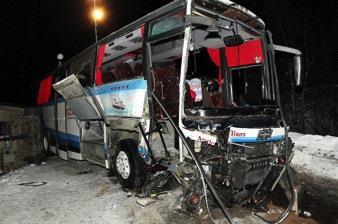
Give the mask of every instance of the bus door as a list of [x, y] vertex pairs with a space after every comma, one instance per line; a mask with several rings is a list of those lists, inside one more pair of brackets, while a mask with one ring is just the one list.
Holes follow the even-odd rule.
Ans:
[[[58, 154], [60, 158], [65, 159], [63, 160], [68, 160], [68, 153], [67, 155], [68, 143], [66, 126], [65, 113], [65, 103], [60, 94], [55, 91], [54, 92], [54, 102], [53, 106], [54, 114], [54, 130], [55, 136], [56, 154]], [[62, 79], [66, 76], [66, 70], [63, 68], [58, 68], [58, 69], [54, 75], [55, 78], [54, 83], [55, 83]]]
[[78, 79], [75, 75], [71, 75], [66, 78], [53, 85], [54, 89], [63, 96], [67, 103], [68, 111], [75, 115], [80, 122], [80, 136], [81, 154], [82, 158], [96, 163], [102, 165], [106, 165], [106, 155], [107, 153], [105, 149], [104, 135], [106, 129], [105, 125], [102, 121], [102, 117], [101, 107], [97, 101], [97, 98], [93, 96], [90, 88], [82, 87]]
[[54, 89], [61, 95], [62, 95], [73, 112], [77, 117], [80, 121], [91, 120], [101, 120], [100, 112], [94, 101], [94, 96], [92, 99], [91, 94], [89, 89], [85, 90], [81, 85], [79, 81], [75, 75], [71, 75], [66, 78], [58, 82], [53, 85]]
[[[185, 11], [181, 9], [162, 16], [154, 20], [149, 22], [149, 29], [147, 39], [147, 52], [150, 64], [147, 67], [149, 75], [149, 85], [152, 89], [151, 90], [162, 103], [165, 109], [174, 120], [174, 122], [179, 122], [179, 103], [180, 91], [179, 87], [180, 79], [180, 73], [182, 58], [183, 44], [184, 40], [183, 36]], [[179, 147], [179, 140], [175, 132], [166, 115], [157, 102], [153, 99], [153, 113], [155, 124], [154, 130], [158, 130], [157, 132], [153, 132], [149, 137], [153, 148], [163, 149], [164, 150], [157, 150], [163, 154], [160, 156], [165, 156], [166, 150], [171, 150]], [[176, 149], [172, 151], [176, 153]]]

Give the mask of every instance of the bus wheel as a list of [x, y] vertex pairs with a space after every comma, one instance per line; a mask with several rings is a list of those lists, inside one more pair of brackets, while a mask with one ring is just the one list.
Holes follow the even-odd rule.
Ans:
[[46, 154], [50, 152], [50, 144], [49, 140], [48, 135], [47, 133], [44, 133], [42, 137], [42, 148], [43, 150]]
[[130, 141], [123, 141], [120, 145], [119, 149], [118, 149], [114, 160], [114, 164], [115, 172], [117, 175], [119, 182], [122, 186], [122, 187], [131, 189], [138, 188], [144, 185], [146, 181], [148, 176], [147, 165], [143, 159], [139, 154], [137, 150], [137, 143]]

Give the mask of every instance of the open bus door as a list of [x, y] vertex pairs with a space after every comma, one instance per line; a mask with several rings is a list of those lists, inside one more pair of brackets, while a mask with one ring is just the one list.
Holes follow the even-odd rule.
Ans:
[[91, 120], [101, 120], [102, 118], [99, 111], [99, 108], [95, 105], [94, 98], [91, 97], [91, 93], [83, 88], [75, 75], [72, 75], [58, 82], [53, 85], [54, 89], [61, 95], [63, 96], [67, 103], [78, 119], [82, 121]]
[[92, 95], [90, 88], [83, 87], [78, 79], [75, 75], [71, 75], [54, 84], [53, 87], [58, 93], [64, 97], [68, 106], [82, 125], [80, 125], [81, 152], [82, 158], [107, 167], [107, 138], [105, 138], [106, 128], [106, 124], [101, 107], [97, 101], [96, 97]]

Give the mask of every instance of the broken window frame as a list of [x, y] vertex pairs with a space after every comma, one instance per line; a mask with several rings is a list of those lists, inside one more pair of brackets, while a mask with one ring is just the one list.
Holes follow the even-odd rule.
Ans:
[[[264, 86], [263, 95], [268, 99], [275, 100], [275, 87], [274, 79], [272, 74], [270, 62], [268, 62], [269, 58], [268, 45], [266, 35], [263, 25], [265, 24], [257, 17], [259, 23], [263, 23], [261, 28], [261, 30], [259, 26], [253, 27], [250, 26], [246, 23], [240, 20], [236, 20], [225, 16], [216, 11], [211, 10], [204, 7], [200, 5], [195, 3], [193, 6], [193, 14], [205, 17], [216, 19], [221, 19], [228, 22], [236, 23], [251, 32], [261, 37], [262, 47], [263, 53], [265, 58], [264, 69], [263, 85]], [[233, 98], [231, 97], [230, 101], [233, 102]], [[231, 76], [230, 78], [230, 86], [231, 84]], [[231, 90], [230, 95], [232, 95]]]
[[[153, 91], [155, 91], [155, 88], [153, 84], [153, 75], [154, 73], [153, 68], [152, 51], [152, 47], [154, 43], [176, 36], [180, 35], [184, 36], [184, 26], [173, 29], [162, 33], [158, 35], [150, 36], [151, 28], [151, 24], [164, 19], [172, 15], [181, 14], [184, 18], [185, 12], [185, 6], [183, 5], [153, 19], [145, 24], [145, 40], [143, 48], [144, 48], [144, 69], [145, 79], [147, 79], [148, 85], [148, 96], [151, 96]], [[152, 99], [152, 97], [148, 97], [150, 117], [151, 122], [150, 123], [150, 127], [152, 127], [154, 122], [159, 118], [155, 114], [155, 103]], [[181, 114], [179, 109], [178, 116]]]
[[[214, 19], [221, 19], [225, 21], [230, 22], [237, 23], [244, 28], [255, 34], [261, 41], [262, 52], [265, 59], [263, 63], [260, 64], [262, 67], [261, 77], [262, 81], [262, 98], [264, 99], [275, 100], [274, 95], [275, 95], [274, 90], [274, 82], [273, 77], [271, 77], [269, 61], [267, 54], [268, 54], [266, 46], [267, 45], [265, 35], [263, 30], [258, 30], [252, 27], [250, 27], [246, 24], [240, 21], [237, 21], [219, 14], [218, 13], [195, 4], [193, 10], [193, 14]], [[228, 104], [226, 105], [234, 104], [233, 89], [233, 84], [230, 70], [233, 69], [226, 66], [226, 63], [222, 63], [221, 68], [222, 76], [224, 80], [229, 82], [227, 86], [225, 81], [222, 83], [226, 85], [224, 88], [225, 90], [228, 86], [229, 92], [225, 92], [229, 94], [229, 99], [225, 99]], [[252, 66], [251, 64], [246, 66], [240, 66], [237, 68], [243, 68]], [[183, 109], [182, 113], [182, 117], [186, 116]]]

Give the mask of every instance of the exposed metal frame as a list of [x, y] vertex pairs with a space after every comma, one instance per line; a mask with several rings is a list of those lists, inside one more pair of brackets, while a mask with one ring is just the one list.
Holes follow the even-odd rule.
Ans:
[[271, 91], [274, 91], [274, 84], [273, 84], [271, 79], [272, 77], [271, 72], [269, 69], [269, 60], [267, 42], [265, 34], [265, 31], [262, 31], [262, 35], [261, 33], [263, 46], [262, 46], [265, 59], [265, 61], [263, 65], [263, 77], [264, 83], [263, 81], [265, 93], [264, 91], [262, 95], [269, 99], [274, 99], [274, 95], [276, 95]]
[[219, 2], [223, 4], [225, 4], [230, 8], [234, 9], [241, 12], [241, 13], [245, 14], [250, 17], [251, 17], [261, 23], [261, 25], [265, 27], [265, 25], [264, 21], [251, 11], [244, 7], [236, 3], [229, 0], [214, 0], [215, 2]]
[[[182, 54], [182, 58], [180, 72], [179, 94], [179, 114], [178, 118], [179, 120], [178, 125], [180, 129], [184, 126], [182, 122], [182, 118], [185, 116], [184, 109], [184, 97], [185, 79], [188, 65], [189, 49], [190, 44], [191, 40], [192, 26], [191, 24], [187, 26], [186, 26], [184, 30], [183, 49]], [[186, 7], [186, 15], [188, 16], [192, 14], [192, 0], [187, 0]], [[185, 153], [183, 151], [183, 144], [181, 139], [180, 138], [179, 142], [180, 162], [183, 162], [184, 157], [183, 157]]]
[[244, 27], [248, 29], [248, 30], [252, 30], [254, 32], [258, 34], [256, 35], [260, 35], [261, 31], [255, 29], [242, 22], [238, 20], [232, 19], [228, 17], [222, 15], [216, 12], [209, 9], [203, 7], [199, 5], [194, 4], [193, 7], [193, 14], [197, 14], [198, 15], [200, 14], [206, 16], [205, 14], [201, 13], [202, 12], [206, 13], [210, 15], [211, 15], [216, 18], [220, 18], [230, 22], [239, 24]]

